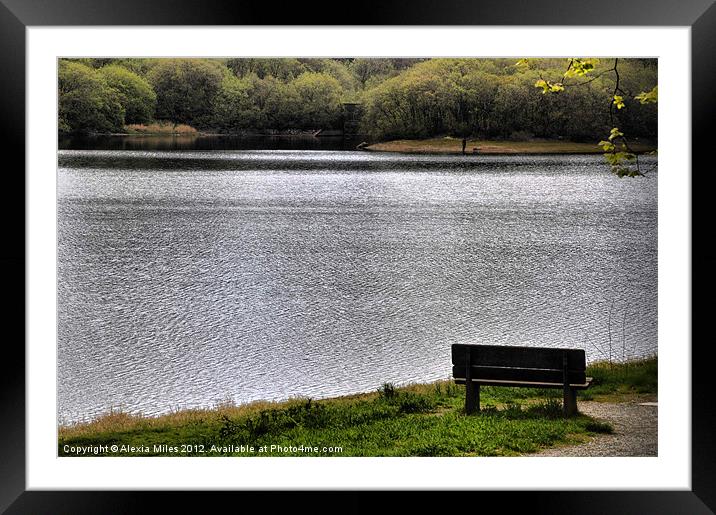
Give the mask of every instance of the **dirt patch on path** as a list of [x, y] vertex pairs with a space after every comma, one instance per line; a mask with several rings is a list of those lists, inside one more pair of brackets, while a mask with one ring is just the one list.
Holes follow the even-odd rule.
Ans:
[[579, 401], [579, 411], [598, 420], [610, 423], [614, 428], [614, 434], [601, 434], [594, 437], [587, 442], [580, 444], [555, 447], [543, 450], [530, 456], [613, 457], [617, 456], [640, 457], [658, 456], [658, 406], [654, 397], [640, 397], [630, 401], [615, 403], [609, 402]]

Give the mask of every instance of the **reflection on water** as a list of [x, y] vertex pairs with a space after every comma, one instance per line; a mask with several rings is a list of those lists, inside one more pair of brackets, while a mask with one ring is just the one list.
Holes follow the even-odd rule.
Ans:
[[179, 150], [247, 150], [254, 149], [267, 150], [355, 150], [361, 139], [345, 139], [341, 137], [315, 137], [311, 135], [249, 136], [221, 135], [151, 135], [115, 136], [99, 135], [97, 136], [67, 136], [59, 138], [59, 148], [65, 150], [92, 150], [97, 149], [120, 150], [166, 151]]
[[292, 150], [200, 152], [60, 151], [58, 179], [58, 400], [60, 421], [79, 420], [117, 407], [153, 415], [177, 408], [209, 406], [228, 398], [237, 402], [298, 396], [321, 397], [374, 389], [386, 382], [428, 381], [449, 376], [451, 343], [513, 344], [585, 348], [589, 360], [649, 355], [657, 351], [657, 174], [644, 179], [620, 180], [606, 172], [599, 156], [414, 156], [348, 152]]

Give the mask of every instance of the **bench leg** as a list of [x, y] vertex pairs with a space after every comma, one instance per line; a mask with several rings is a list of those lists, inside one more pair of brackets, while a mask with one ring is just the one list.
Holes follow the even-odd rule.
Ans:
[[564, 387], [563, 406], [563, 412], [565, 417], [573, 416], [577, 414], [576, 390], [569, 387]]
[[467, 415], [480, 411], [480, 385], [476, 384], [469, 380], [466, 384], [466, 390], [465, 411]]

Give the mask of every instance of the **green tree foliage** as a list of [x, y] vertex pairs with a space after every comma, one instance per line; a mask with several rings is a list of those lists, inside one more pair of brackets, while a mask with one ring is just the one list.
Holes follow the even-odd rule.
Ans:
[[100, 132], [112, 132], [121, 131], [124, 123], [125, 112], [120, 100], [118, 92], [110, 86], [102, 75], [94, 69], [82, 63], [62, 60], [59, 64], [58, 78], [59, 130], [63, 132], [81, 132], [85, 133]]
[[327, 73], [305, 72], [295, 79], [285, 82], [269, 74], [261, 78], [253, 72], [240, 78], [232, 75], [224, 77], [220, 90], [214, 99], [212, 114], [213, 125], [216, 129], [227, 132], [257, 129], [265, 130], [314, 129], [331, 127], [340, 121], [341, 109], [341, 99], [344, 91], [337, 79]]
[[617, 89], [613, 59], [515, 59], [313, 58], [159, 59], [131, 58], [91, 58], [61, 60], [61, 129], [86, 132], [120, 130], [123, 123], [149, 122], [153, 115], [157, 119], [190, 124], [197, 128], [227, 132], [318, 129], [341, 125], [341, 101], [363, 102], [363, 131], [376, 139], [429, 137], [443, 135], [503, 139], [560, 138], [578, 141], [609, 141], [619, 152], [623, 137], [607, 139], [613, 127], [632, 138], [656, 139], [657, 130], [656, 102], [658, 98], [656, 61], [652, 59], [619, 59]]
[[121, 58], [117, 59], [113, 59], [112, 62], [104, 66], [115, 64], [121, 66], [133, 72], [143, 78], [146, 79], [148, 73], [159, 61], [159, 59], [149, 58]]
[[253, 74], [262, 79], [269, 76], [280, 80], [284, 82], [291, 80], [301, 74], [305, 70], [299, 59], [289, 58], [236, 58], [227, 60], [227, 67], [237, 76], [241, 78]]
[[326, 73], [316, 73], [306, 72], [298, 77], [293, 84], [300, 100], [300, 116], [304, 126], [311, 124], [313, 128], [331, 127], [340, 119], [342, 89], [338, 80]]
[[130, 124], [146, 123], [153, 119], [157, 101], [156, 95], [150, 84], [144, 79], [135, 73], [122, 66], [112, 64], [101, 68], [99, 72], [104, 78], [109, 86], [117, 91], [120, 103], [125, 111], [125, 123]]
[[202, 125], [207, 123], [211, 116], [212, 107], [215, 95], [219, 92], [223, 79], [222, 66], [218, 63], [200, 59], [163, 59], [149, 71], [148, 77], [157, 95], [157, 118], [179, 123]]
[[376, 86], [381, 82], [398, 74], [416, 64], [427, 60], [423, 58], [356, 58], [347, 60], [351, 71], [362, 88]]
[[496, 94], [501, 78], [485, 70], [478, 61], [466, 59], [435, 59], [420, 63], [370, 89], [364, 96], [366, 107], [365, 126], [379, 137], [425, 137], [441, 134], [452, 134], [461, 136], [492, 133], [499, 130], [499, 121], [494, 119]]
[[[635, 78], [646, 78], [651, 83], [656, 82], [656, 77], [647, 73], [624, 75], [625, 61], [615, 58], [610, 61], [612, 67], [598, 68], [599, 59], [567, 58], [567, 69], [558, 80], [548, 80], [541, 77], [535, 82], [534, 87], [541, 89], [543, 95], [564, 92], [566, 86], [570, 92], [575, 87], [588, 85], [594, 81], [606, 76], [611, 81], [609, 85], [608, 110], [610, 132], [607, 140], [598, 142], [604, 151], [604, 157], [612, 172], [619, 177], [632, 177], [641, 176], [650, 170], [640, 166], [639, 156], [633, 151], [630, 141], [631, 136], [627, 137], [622, 129], [626, 129], [638, 133], [650, 130], [635, 123], [635, 118], [629, 114], [640, 111], [631, 109], [636, 103], [643, 105], [657, 104], [658, 98], [658, 86], [634, 95], [632, 88], [644, 89], [644, 82], [635, 82]], [[651, 66], [650, 60], [636, 59], [631, 62], [632, 67], [641, 65], [641, 71], [652, 68], [655, 73], [657, 66]], [[531, 60], [523, 59], [516, 62], [519, 67], [529, 68]], [[650, 117], [639, 119], [647, 122], [656, 120], [655, 110]], [[574, 104], [570, 103], [568, 107], [572, 108]], [[643, 110], [649, 113], [648, 109]], [[625, 109], [629, 105], [630, 109]]]
[[285, 83], [271, 76], [261, 79], [253, 75], [248, 77], [251, 84], [251, 98], [255, 105], [255, 109], [258, 113], [255, 127], [261, 129], [275, 129], [279, 130], [300, 128], [301, 122], [299, 118], [300, 107], [300, 98], [293, 83]]
[[302, 63], [306, 71], [310, 72], [323, 73], [334, 78], [339, 82], [345, 96], [355, 96], [359, 87], [358, 82], [355, 76], [350, 69], [348, 65], [350, 60], [346, 59], [298, 59]]
[[212, 118], [213, 124], [218, 130], [230, 132], [259, 126], [260, 112], [252, 100], [253, 92], [253, 84], [251, 79], [241, 79], [233, 75], [228, 75], [223, 78], [220, 89], [212, 101]]
[[393, 75], [395, 71], [395, 67], [390, 59], [368, 58], [356, 58], [351, 64], [351, 69], [363, 88], [370, 79], [374, 79], [378, 80]]
[[[591, 77], [576, 87], [564, 87], [565, 59], [532, 59], [519, 61], [498, 59], [431, 59], [417, 64], [365, 91], [363, 98], [365, 106], [364, 128], [378, 138], [414, 138], [445, 134], [491, 138], [562, 138], [577, 141], [597, 141], [612, 128], [609, 112], [604, 110], [604, 98], [613, 98], [613, 80], [603, 74], [609, 67], [608, 63], [585, 61], [584, 65], [571, 72], [572, 80], [590, 73]], [[623, 94], [624, 109], [618, 109], [621, 126], [636, 136], [655, 139], [656, 135], [656, 111], [653, 105], [648, 109], [628, 109], [638, 100]], [[621, 68], [623, 90], [640, 91], [656, 81], [656, 69], [631, 59]]]

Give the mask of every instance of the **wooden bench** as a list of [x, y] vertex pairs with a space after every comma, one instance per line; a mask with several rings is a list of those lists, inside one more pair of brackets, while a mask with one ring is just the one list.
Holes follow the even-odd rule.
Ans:
[[470, 414], [480, 409], [480, 385], [516, 387], [562, 388], [564, 393], [563, 413], [566, 417], [577, 413], [576, 391], [588, 388], [592, 381], [592, 377], [586, 377], [586, 363], [584, 350], [574, 349], [481, 345], [452, 344], [452, 376], [457, 384], [466, 384], [465, 412]]

